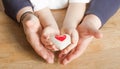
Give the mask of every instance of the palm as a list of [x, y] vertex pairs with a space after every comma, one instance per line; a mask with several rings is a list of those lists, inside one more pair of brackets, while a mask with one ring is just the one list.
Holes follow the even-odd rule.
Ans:
[[83, 54], [83, 53], [91, 41], [92, 41], [94, 35], [94, 37], [101, 37], [101, 35], [98, 30], [93, 27], [95, 26], [90, 25], [86, 25], [86, 23], [82, 23], [78, 26], [77, 30], [79, 34], [79, 38], [80, 38], [76, 47], [68, 54], [67, 55], [63, 61], [61, 62], [64, 64], [66, 64], [77, 58], [82, 54]]
[[91, 33], [92, 33], [89, 28], [90, 27], [87, 27], [83, 24], [82, 24], [78, 26], [78, 31], [80, 39], [81, 38], [87, 38], [92, 36]]
[[39, 21], [37, 17], [35, 16], [30, 15], [30, 17], [29, 15], [27, 19], [27, 16], [25, 20], [24, 18], [23, 25], [24, 31], [26, 35], [28, 41], [36, 52], [36, 53], [46, 60], [47, 62], [52, 63], [54, 62], [54, 54], [45, 48], [42, 44], [40, 38], [42, 30], [42, 28]]

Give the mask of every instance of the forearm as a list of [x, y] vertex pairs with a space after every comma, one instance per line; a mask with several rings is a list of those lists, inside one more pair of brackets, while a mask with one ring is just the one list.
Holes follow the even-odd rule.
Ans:
[[116, 13], [116, 12], [120, 7], [120, 0], [92, 0], [92, 1], [89, 7], [88, 8], [87, 12], [85, 13], [88, 14], [93, 14], [96, 15], [101, 21], [103, 26], [109, 18], [114, 14]]
[[39, 18], [41, 23], [43, 27], [51, 26], [56, 27], [57, 25], [55, 20], [52, 14], [52, 13], [49, 8], [43, 8], [45, 9], [40, 9], [42, 10], [38, 11]]
[[[17, 15], [20, 10], [26, 7], [32, 7], [32, 4], [27, 0], [10, 0], [12, 1], [8, 0], [2, 0], [2, 1], [5, 11], [6, 14], [16, 21], [20, 22], [19, 21], [19, 19], [17, 19]], [[28, 11], [27, 9], [26, 12]]]
[[86, 4], [84, 3], [70, 3], [68, 8], [67, 11], [65, 18], [63, 22], [63, 28], [65, 26], [73, 28], [76, 28], [78, 24], [79, 24], [82, 19], [83, 18], [86, 7]]

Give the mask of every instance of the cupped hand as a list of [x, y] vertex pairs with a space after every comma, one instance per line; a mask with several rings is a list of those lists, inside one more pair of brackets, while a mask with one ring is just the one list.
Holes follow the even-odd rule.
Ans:
[[50, 40], [51, 36], [59, 35], [59, 30], [56, 28], [49, 26], [48, 26], [44, 28], [41, 36], [41, 40], [45, 47], [50, 50], [53, 51], [58, 51], [60, 49], [57, 49], [53, 42]]
[[101, 23], [97, 17], [93, 15], [87, 15], [83, 20], [81, 24], [79, 25], [77, 29], [79, 34], [79, 38], [80, 38], [76, 47], [66, 55], [65, 55], [61, 61], [61, 64], [67, 64], [71, 62], [73, 60], [77, 58], [81, 55], [83, 54], [87, 47], [90, 43], [94, 37], [97, 38], [102, 38], [103, 36], [101, 32], [99, 30], [100, 26], [101, 28]]
[[76, 47], [79, 39], [79, 36], [77, 31], [76, 28], [62, 28], [61, 30], [62, 34], [66, 34], [70, 35], [71, 39], [71, 44], [61, 51], [59, 55], [59, 62], [61, 63], [64, 58], [70, 51]]
[[54, 56], [53, 52], [52, 52], [45, 48], [41, 42], [40, 37], [41, 37], [42, 29], [39, 19], [34, 15], [32, 14], [28, 14], [24, 19], [22, 22], [25, 34], [26, 34], [26, 37], [28, 41], [31, 45], [37, 54], [47, 61], [49, 63], [54, 63]]

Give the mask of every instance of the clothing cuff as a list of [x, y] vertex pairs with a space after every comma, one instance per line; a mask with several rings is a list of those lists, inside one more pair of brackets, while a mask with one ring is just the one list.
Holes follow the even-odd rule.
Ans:
[[69, 3], [88, 3], [92, 0], [69, 0]]

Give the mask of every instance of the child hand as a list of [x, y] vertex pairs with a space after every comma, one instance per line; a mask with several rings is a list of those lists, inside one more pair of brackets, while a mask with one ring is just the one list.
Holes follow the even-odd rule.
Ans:
[[42, 33], [41, 38], [42, 43], [44, 44], [47, 49], [54, 51], [58, 51], [58, 50], [54, 44], [53, 44], [51, 40], [50, 42], [50, 37], [53, 35], [59, 35], [59, 30], [58, 29], [51, 26], [46, 26], [48, 27], [45, 27]]
[[70, 27], [66, 28], [62, 28], [61, 31], [63, 34], [69, 34], [71, 37], [71, 44], [66, 48], [61, 51], [59, 55], [59, 60], [61, 63], [61, 61], [64, 57], [65, 56], [74, 48], [76, 47], [79, 39], [79, 36], [77, 31], [76, 28], [73, 28]]

